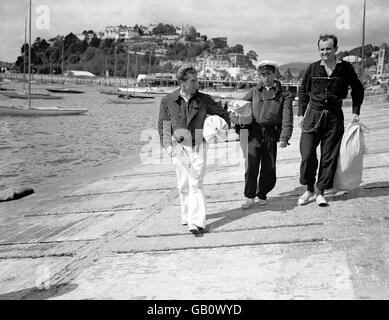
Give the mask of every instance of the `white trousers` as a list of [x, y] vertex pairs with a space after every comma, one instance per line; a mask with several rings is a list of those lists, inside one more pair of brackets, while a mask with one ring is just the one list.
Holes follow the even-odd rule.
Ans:
[[176, 172], [181, 206], [181, 219], [183, 223], [194, 224], [199, 227], [205, 228], [206, 220], [206, 209], [205, 198], [203, 190], [203, 183], [206, 167], [207, 144], [202, 144], [193, 148], [179, 144], [174, 148], [176, 155], [171, 158]]

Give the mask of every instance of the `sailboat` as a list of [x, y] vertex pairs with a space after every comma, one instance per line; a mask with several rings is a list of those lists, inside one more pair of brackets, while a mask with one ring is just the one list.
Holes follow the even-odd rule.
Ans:
[[[57, 93], [63, 93], [76, 94], [80, 94], [85, 92], [80, 90], [75, 89], [62, 87], [63, 88], [47, 88], [46, 90], [50, 92]], [[64, 74], [64, 38], [62, 38], [62, 77]]]
[[32, 107], [31, 102], [31, 14], [32, 0], [29, 0], [29, 42], [28, 71], [28, 106], [15, 106], [11, 104], [10, 106], [4, 106], [0, 105], [0, 114], [4, 115], [25, 116], [44, 116], [65, 115], [69, 115], [82, 114], [87, 112], [87, 109], [69, 109], [58, 107], [47, 107], [49, 108], [41, 107]]
[[16, 91], [16, 89], [11, 88], [7, 88], [1, 87], [1, 83], [0, 85], [0, 91]]
[[118, 95], [118, 93], [116, 87], [116, 78], [117, 60], [117, 49], [115, 44], [114, 51], [114, 63], [113, 82], [113, 86], [114, 86], [113, 90], [100, 90], [98, 91], [102, 94], [111, 95]]
[[109, 101], [110, 103], [119, 104], [149, 104], [154, 102], [154, 97], [151, 96], [131, 94], [128, 93], [129, 71], [129, 64], [130, 40], [128, 40], [127, 61], [127, 65], [126, 86], [126, 93], [119, 93], [118, 96], [119, 99], [110, 99]]
[[65, 88], [47, 88], [46, 90], [50, 92], [57, 93], [68, 93], [79, 94], [84, 93], [84, 91], [76, 90], [77, 89]]
[[[22, 93], [16, 92], [0, 92], [0, 94], [9, 98], [14, 99], [14, 98], [19, 99], [61, 99], [64, 97], [62, 96], [54, 96], [50, 94], [40, 93], [35, 93], [27, 94], [25, 86], [26, 82], [25, 75], [26, 74], [25, 70], [26, 52], [26, 48], [24, 44], [24, 51], [23, 68], [23, 91]], [[24, 27], [25, 33], [24, 43], [25, 45], [27, 42], [26, 35], [27, 25], [26, 18], [25, 21]]]
[[62, 99], [65, 97], [61, 96], [57, 96], [49, 94], [41, 93], [32, 93], [29, 95], [28, 93], [22, 92], [24, 93], [14, 92], [0, 92], [0, 94], [9, 98], [24, 99], [42, 99], [51, 100]]

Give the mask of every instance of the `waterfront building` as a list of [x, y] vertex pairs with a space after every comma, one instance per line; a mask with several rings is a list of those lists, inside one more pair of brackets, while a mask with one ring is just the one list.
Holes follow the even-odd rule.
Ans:
[[212, 38], [213, 47], [216, 49], [223, 49], [228, 47], [227, 41], [227, 37], [215, 37], [217, 38]]
[[119, 25], [121, 26], [109, 26], [105, 28], [103, 39], [109, 38], [117, 40], [126, 40], [140, 36], [139, 35], [139, 33], [132, 31], [134, 30], [130, 27]]
[[178, 34], [176, 35], [162, 35], [161, 38], [162, 44], [167, 45], [175, 44], [181, 37], [182, 36]]
[[225, 70], [233, 66], [232, 65], [232, 64], [228, 56], [229, 55], [217, 54], [202, 54], [196, 58], [197, 64], [199, 70], [201, 69], [210, 68], [214, 70]]
[[86, 78], [90, 78], [95, 77], [97, 76], [87, 71], [75, 70], [67, 70], [64, 72], [64, 76], [67, 77], [73, 77]]
[[198, 67], [199, 72], [198, 74], [200, 79], [215, 80], [219, 80], [224, 79], [229, 76], [225, 69], [215, 69], [211, 67], [202, 68]]
[[250, 58], [243, 54], [239, 53], [230, 53], [229, 56], [231, 62], [233, 67], [254, 67], [251, 62]]
[[351, 55], [343, 57], [343, 60], [351, 63], [356, 63], [362, 60], [361, 59], [361, 58], [355, 55]]
[[166, 57], [167, 52], [168, 50], [162, 47], [159, 47], [154, 50], [153, 51], [153, 55], [157, 57]]

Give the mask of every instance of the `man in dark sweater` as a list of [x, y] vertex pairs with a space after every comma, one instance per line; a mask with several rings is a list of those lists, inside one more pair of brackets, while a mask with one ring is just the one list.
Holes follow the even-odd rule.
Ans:
[[[244, 194], [246, 199], [242, 206], [243, 209], [248, 209], [255, 204], [255, 198], [258, 197], [258, 205], [267, 205], [267, 194], [275, 187], [276, 181], [276, 170], [277, 142], [280, 142], [280, 148], [286, 148], [293, 131], [293, 111], [292, 107], [293, 95], [287, 90], [282, 88], [281, 83], [275, 79], [276, 63], [269, 60], [264, 60], [259, 63], [257, 67], [260, 78], [260, 83], [248, 91], [243, 100], [251, 101], [254, 120], [252, 124], [248, 125], [248, 136], [240, 135], [241, 144], [246, 160], [245, 185]], [[242, 143], [242, 138], [247, 140]]]
[[[341, 141], [344, 131], [344, 117], [342, 109], [342, 100], [347, 97], [349, 86], [351, 87], [352, 109], [352, 121], [358, 124], [361, 104], [364, 98], [364, 88], [350, 63], [339, 59], [336, 55], [338, 48], [338, 41], [335, 35], [324, 35], [319, 37], [318, 48], [321, 60], [313, 63], [309, 66], [302, 81], [299, 94], [298, 122], [302, 132], [300, 142], [300, 151], [302, 159], [300, 169], [300, 184], [307, 185], [307, 189], [298, 200], [298, 205], [306, 205], [312, 196], [316, 196], [316, 201], [319, 206], [328, 206], [327, 202], [323, 195], [325, 189], [333, 188], [333, 183]], [[320, 167], [318, 162], [316, 150], [320, 142], [321, 148]], [[319, 171], [316, 181], [316, 172], [319, 165]]]

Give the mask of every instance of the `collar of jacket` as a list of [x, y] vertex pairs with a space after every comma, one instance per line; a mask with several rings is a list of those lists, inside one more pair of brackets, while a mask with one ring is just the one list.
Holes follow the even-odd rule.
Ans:
[[[187, 119], [187, 125], [188, 125], [198, 112], [200, 105], [201, 97], [199, 92], [197, 90], [194, 95], [193, 95], [191, 99], [194, 100], [195, 100], [196, 103], [191, 104], [192, 107], [190, 108], [189, 113]], [[171, 97], [173, 102], [178, 106], [180, 105], [180, 100], [183, 99], [180, 94], [180, 89], [177, 90], [173, 92]]]
[[259, 87], [257, 86], [256, 90], [258, 91], [259, 95], [258, 94], [259, 101], [273, 100], [274, 99], [281, 93], [282, 89], [281, 83], [280, 82], [275, 80], [275, 85], [268, 90], [262, 90], [266, 87], [263, 86]]
[[[172, 99], [173, 101], [178, 103], [180, 99], [183, 99], [181, 95], [180, 94], [180, 89], [175, 90], [177, 91], [172, 92]], [[192, 97], [191, 98], [191, 99], [195, 99], [198, 103], [200, 100], [200, 98], [199, 91], [196, 91]]]
[[[337, 57], [336, 56], [336, 61], [335, 65], [336, 65], [342, 62], [342, 60]], [[321, 58], [320, 63], [320, 65], [323, 66], [326, 64], [324, 62]]]

